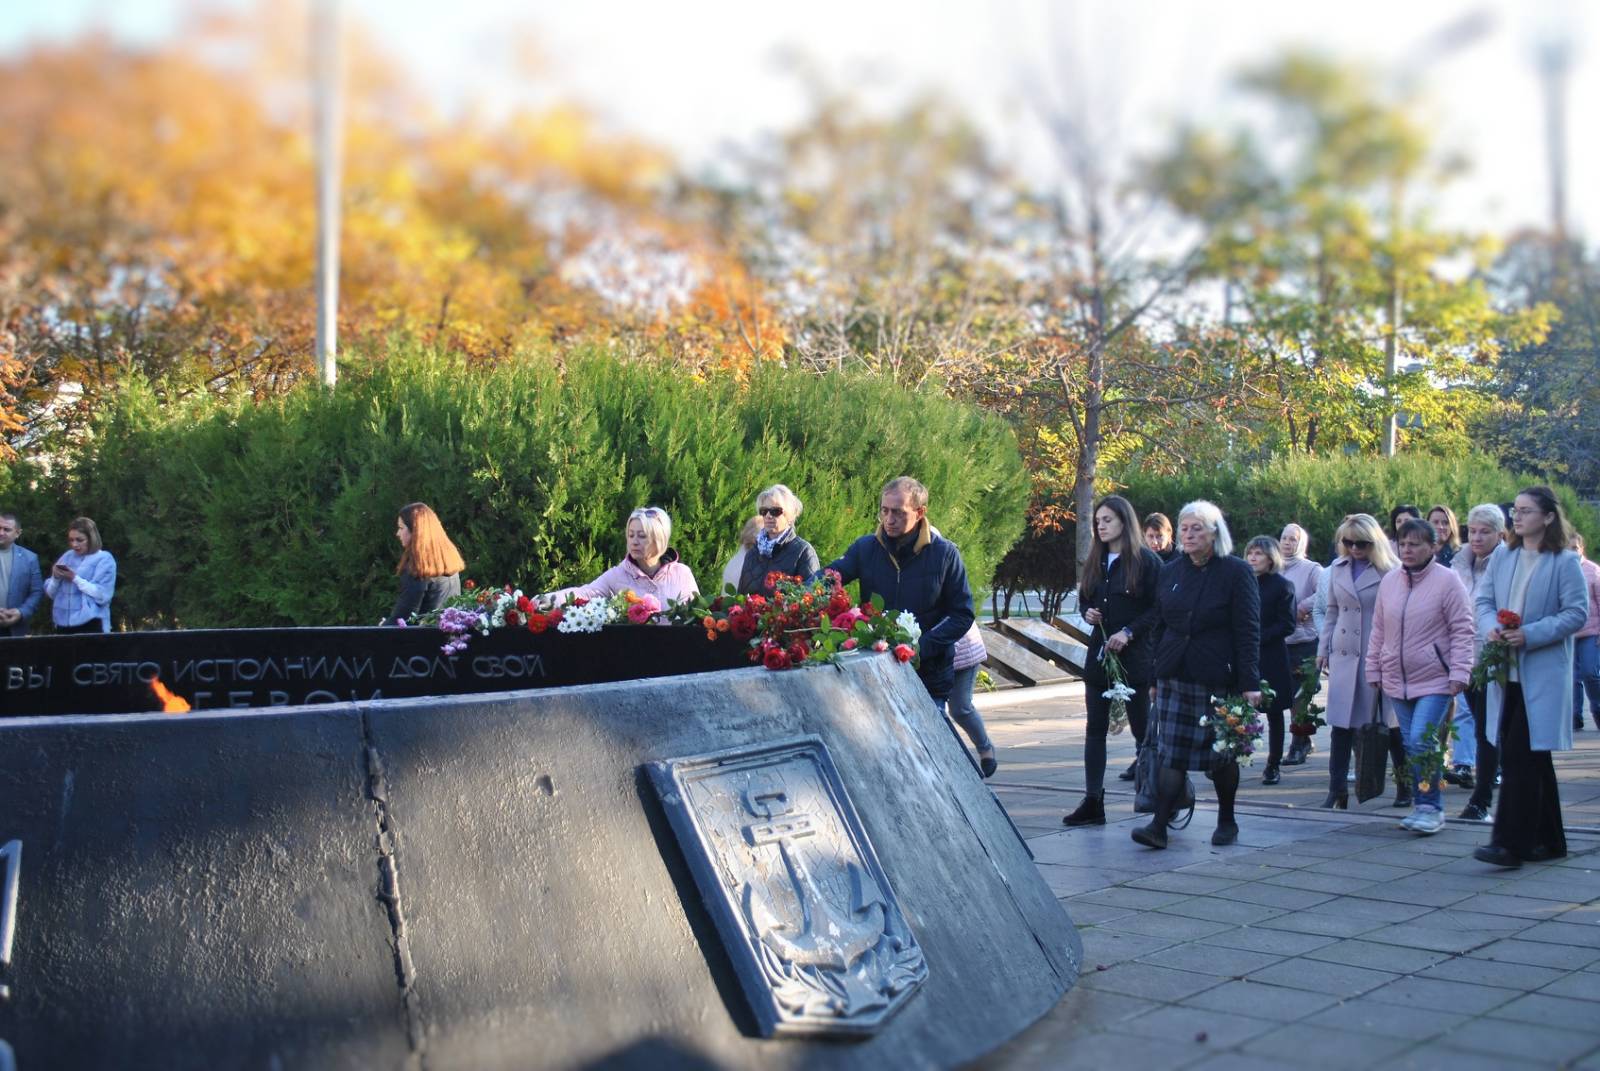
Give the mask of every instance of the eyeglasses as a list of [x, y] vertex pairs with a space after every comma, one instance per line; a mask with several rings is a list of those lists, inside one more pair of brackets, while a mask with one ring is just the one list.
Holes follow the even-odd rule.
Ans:
[[757, 511], [760, 516], [776, 518], [782, 516], [785, 512], [782, 507], [760, 507]]
[[1543, 515], [1547, 512], [1538, 508], [1513, 508], [1511, 512], [1513, 516], [1523, 517]]
[[1348, 549], [1370, 549], [1373, 544], [1371, 540], [1354, 540], [1346, 538], [1341, 540], [1342, 545]]

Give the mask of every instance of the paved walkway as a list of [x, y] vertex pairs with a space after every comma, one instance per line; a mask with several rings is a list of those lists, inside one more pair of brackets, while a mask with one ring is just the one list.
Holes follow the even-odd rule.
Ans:
[[[1079, 693], [1032, 701], [1020, 690], [985, 697], [985, 713], [1003, 765], [991, 783], [1035, 854], [1040, 871], [1066, 906], [1084, 938], [1085, 962], [1079, 983], [1045, 1019], [982, 1065], [1013, 1070], [1116, 1067], [1215, 1068], [1233, 1071], [1289, 1067], [1449, 1069], [1567, 1067], [1600, 1071], [1600, 731], [1578, 733], [1577, 750], [1556, 757], [1570, 844], [1568, 859], [1504, 872], [1475, 861], [1470, 851], [1487, 840], [1488, 826], [1454, 820], [1433, 838], [1403, 831], [1389, 797], [1343, 813], [1319, 810], [1327, 788], [1325, 753], [1286, 771], [1281, 786], [1260, 786], [1260, 765], [1245, 769], [1238, 804], [1239, 844], [1222, 849], [1208, 843], [1216, 819], [1207, 780], [1196, 781], [1201, 803], [1191, 824], [1161, 853], [1134, 845], [1131, 785], [1113, 779], [1133, 758], [1127, 734], [1112, 740], [1106, 826], [1067, 830], [1059, 821], [1082, 797], [1083, 706]], [[1458, 814], [1468, 793], [1447, 785], [1446, 814]]]

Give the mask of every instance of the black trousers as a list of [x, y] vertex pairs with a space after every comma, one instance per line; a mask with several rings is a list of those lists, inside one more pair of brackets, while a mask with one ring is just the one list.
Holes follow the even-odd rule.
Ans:
[[55, 634], [103, 634], [106, 630], [103, 621], [95, 619], [76, 626], [55, 626]]
[[[1102, 694], [1109, 686], [1102, 676], [1092, 672], [1085, 675], [1085, 701], [1087, 717], [1085, 745], [1085, 783], [1087, 793], [1092, 796], [1103, 789], [1107, 752], [1107, 739], [1110, 717], [1110, 702]], [[1143, 740], [1148, 720], [1149, 688], [1141, 683], [1132, 685], [1135, 695], [1126, 702], [1129, 726], [1137, 747]]]
[[1487, 740], [1486, 727], [1487, 698], [1485, 689], [1472, 689], [1463, 694], [1474, 719], [1474, 734], [1477, 747], [1477, 764], [1474, 789], [1470, 802], [1489, 810], [1494, 798], [1494, 779], [1500, 768], [1500, 753], [1498, 748]]
[[1519, 683], [1509, 683], [1505, 688], [1499, 731], [1500, 757], [1503, 781], [1499, 803], [1495, 813], [1491, 842], [1523, 859], [1553, 858], [1566, 855], [1566, 847], [1558, 790], [1551, 752], [1531, 750], [1529, 727], [1523, 691]]

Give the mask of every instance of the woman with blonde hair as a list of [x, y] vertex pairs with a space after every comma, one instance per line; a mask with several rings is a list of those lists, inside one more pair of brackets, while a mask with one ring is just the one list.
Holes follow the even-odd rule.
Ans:
[[1341, 555], [1326, 571], [1327, 605], [1318, 642], [1318, 668], [1327, 670], [1329, 682], [1325, 716], [1330, 728], [1329, 793], [1322, 807], [1345, 809], [1349, 803], [1346, 783], [1355, 731], [1381, 715], [1390, 727], [1390, 750], [1396, 770], [1397, 790], [1395, 806], [1407, 806], [1412, 802], [1408, 778], [1404, 775], [1405, 757], [1397, 722], [1382, 701], [1378, 687], [1367, 682], [1366, 661], [1379, 586], [1383, 576], [1399, 565], [1379, 522], [1371, 514], [1349, 514], [1336, 532], [1335, 544]]
[[1450, 506], [1439, 504], [1430, 508], [1427, 514], [1427, 522], [1435, 529], [1436, 536], [1434, 560], [1444, 567], [1451, 567], [1455, 554], [1461, 549], [1462, 541], [1456, 516]]
[[653, 595], [664, 608], [671, 603], [691, 600], [700, 593], [691, 570], [679, 560], [678, 552], [670, 546], [672, 522], [666, 511], [657, 507], [641, 507], [631, 512], [625, 525], [626, 552], [623, 560], [588, 584], [561, 589], [541, 596], [541, 601], [560, 603], [570, 597], [588, 599], [609, 598], [629, 589], [639, 595]]
[[105, 633], [110, 631], [110, 607], [117, 581], [117, 564], [110, 552], [104, 549], [96, 523], [89, 517], [78, 517], [69, 523], [67, 536], [68, 548], [53, 565], [50, 575], [43, 583], [44, 592], [52, 599], [52, 619], [57, 634]]
[[737, 593], [771, 595], [772, 587], [766, 580], [773, 572], [807, 579], [820, 570], [820, 562], [812, 545], [797, 534], [795, 525], [804, 507], [793, 491], [783, 484], [775, 484], [761, 491], [757, 499], [757, 513], [760, 523], [753, 548], [744, 557], [737, 585]]
[[414, 615], [438, 609], [446, 600], [461, 593], [460, 574], [466, 567], [456, 547], [446, 534], [438, 517], [428, 505], [415, 501], [401, 508], [397, 518], [396, 537], [403, 549], [395, 571], [401, 578], [401, 589], [387, 623], [398, 623]]

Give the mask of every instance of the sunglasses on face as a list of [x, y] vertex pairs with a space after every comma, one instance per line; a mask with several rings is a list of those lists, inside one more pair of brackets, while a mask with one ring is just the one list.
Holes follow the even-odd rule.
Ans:
[[783, 507], [759, 507], [757, 513], [763, 517], [770, 517], [774, 518], [782, 516], [784, 512]]
[[1354, 540], [1346, 538], [1341, 540], [1343, 546], [1347, 549], [1370, 549], [1372, 545], [1371, 540], [1358, 539]]

